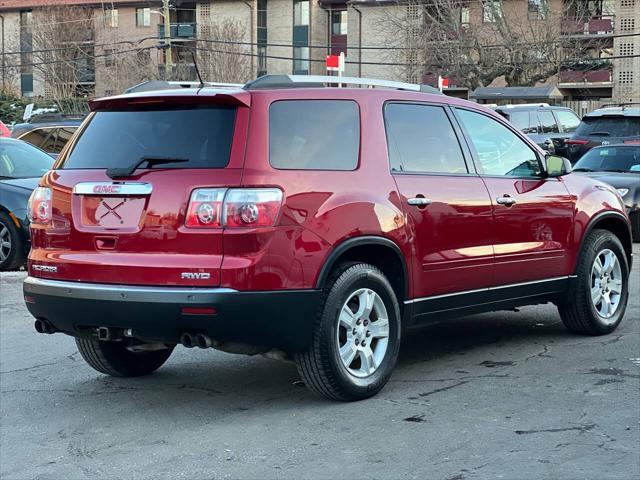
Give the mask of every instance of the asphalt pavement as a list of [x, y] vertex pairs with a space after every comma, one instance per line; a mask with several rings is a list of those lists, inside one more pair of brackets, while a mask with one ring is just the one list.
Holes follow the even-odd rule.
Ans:
[[297, 479], [421, 478], [456, 480], [493, 478], [516, 479], [638, 479], [640, 470], [640, 245], [634, 244], [636, 266], [632, 274], [630, 304], [624, 321], [615, 333], [601, 337], [576, 336], [565, 330], [553, 305], [522, 308], [520, 312], [500, 312], [465, 318], [434, 326], [404, 340], [398, 366], [388, 386], [375, 398], [351, 404], [331, 402], [314, 395], [302, 386], [293, 363], [178, 347], [168, 363], [151, 377], [121, 380], [96, 373], [83, 362], [70, 336], [37, 334], [21, 297], [22, 272], [0, 274], [0, 479], [212, 478]]

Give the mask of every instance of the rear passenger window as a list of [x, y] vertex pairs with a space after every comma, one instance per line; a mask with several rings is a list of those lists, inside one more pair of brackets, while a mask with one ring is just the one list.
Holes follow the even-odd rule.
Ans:
[[580, 119], [572, 111], [566, 110], [556, 110], [555, 114], [561, 126], [564, 133], [573, 133], [577, 128], [580, 123]]
[[387, 104], [385, 108], [385, 120], [390, 166], [392, 171], [401, 172], [432, 173], [464, 173], [468, 172], [457, 136], [445, 111], [442, 107], [416, 104], [396, 104]]
[[538, 111], [538, 116], [540, 123], [541, 129], [541, 133], [558, 133], [559, 131], [554, 115], [551, 111], [543, 111]]
[[358, 163], [360, 136], [359, 106], [354, 101], [334, 100], [286, 100], [274, 102], [269, 108], [269, 155], [271, 167], [279, 169], [322, 170], [354, 170]]

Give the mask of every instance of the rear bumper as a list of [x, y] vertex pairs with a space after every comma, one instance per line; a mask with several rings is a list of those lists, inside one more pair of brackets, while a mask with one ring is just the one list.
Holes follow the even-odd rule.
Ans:
[[[36, 278], [29, 276], [24, 282], [23, 289], [28, 310], [34, 317], [47, 320], [59, 331], [75, 336], [90, 336], [98, 326], [119, 329], [132, 329], [134, 337], [142, 339], [178, 343], [181, 333], [205, 333], [217, 340], [239, 342], [268, 347], [278, 348], [291, 352], [305, 350], [310, 344], [314, 321], [321, 298], [321, 290], [288, 290], [261, 292], [242, 292], [224, 288], [201, 288], [155, 287], [70, 282]], [[184, 308], [214, 308], [216, 313], [184, 313]]]

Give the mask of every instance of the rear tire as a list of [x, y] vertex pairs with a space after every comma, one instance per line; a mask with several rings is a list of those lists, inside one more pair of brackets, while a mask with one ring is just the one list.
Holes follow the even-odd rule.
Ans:
[[381, 390], [389, 379], [398, 357], [401, 334], [401, 319], [399, 305], [393, 288], [382, 272], [374, 266], [364, 263], [343, 265], [334, 272], [327, 283], [319, 313], [315, 323], [312, 344], [307, 352], [296, 354], [295, 359], [299, 374], [309, 389], [332, 400], [349, 401], [361, 400], [373, 396]]
[[629, 267], [624, 249], [619, 239], [610, 231], [596, 229], [589, 233], [585, 241], [578, 261], [577, 276], [573, 291], [569, 292], [566, 300], [558, 306], [560, 315], [565, 326], [572, 332], [588, 335], [603, 335], [613, 332], [623, 319], [626, 309], [628, 297]]
[[4, 212], [0, 212], [0, 271], [15, 270], [24, 264], [25, 260], [23, 241], [15, 224], [9, 215]]
[[140, 352], [129, 351], [122, 342], [101, 341], [83, 338], [76, 338], [77, 347], [85, 362], [100, 373], [118, 377], [133, 377], [151, 374], [165, 363], [172, 353], [174, 346], [163, 350]]

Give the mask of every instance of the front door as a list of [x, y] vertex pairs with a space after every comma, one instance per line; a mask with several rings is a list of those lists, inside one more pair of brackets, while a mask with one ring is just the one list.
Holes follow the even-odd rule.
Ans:
[[[450, 111], [441, 105], [406, 103], [388, 103], [385, 108], [385, 119], [391, 170], [400, 193], [414, 249], [412, 263], [414, 312], [431, 312], [457, 305], [457, 301], [472, 303], [481, 302], [486, 289], [491, 284], [493, 252], [492, 214], [490, 198], [482, 180], [475, 172], [460, 142], [460, 131], [452, 124]], [[429, 301], [438, 296], [437, 302]]]
[[465, 109], [456, 109], [457, 114], [475, 151], [476, 166], [489, 192], [493, 206], [494, 219], [495, 287], [557, 278], [570, 275], [569, 244], [573, 222], [575, 202], [560, 178], [544, 178], [541, 160], [538, 153], [507, 125], [485, 114]]

